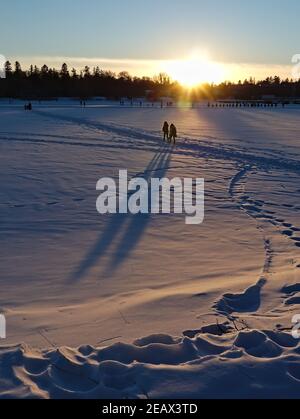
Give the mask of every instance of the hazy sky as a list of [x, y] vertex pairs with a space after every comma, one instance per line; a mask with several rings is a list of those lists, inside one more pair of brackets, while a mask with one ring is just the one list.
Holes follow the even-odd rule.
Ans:
[[81, 58], [92, 58], [90, 64], [102, 62], [103, 58], [115, 60], [105, 62], [106, 67], [122, 68], [137, 72], [150, 70], [152, 60], [166, 60], [184, 57], [195, 49], [207, 52], [212, 60], [232, 65], [251, 64], [259, 71], [266, 71], [266, 74], [272, 73], [272, 69], [286, 69], [291, 66], [291, 57], [300, 51], [300, 30], [299, 26], [300, 6], [299, 0], [254, 0], [250, 1], [238, 0], [110, 0], [13, 0], [7, 1], [1, 0], [0, 53], [11, 59], [20, 58], [26, 65], [31, 60], [39, 63], [56, 64], [64, 57], [77, 67], [85, 61]]

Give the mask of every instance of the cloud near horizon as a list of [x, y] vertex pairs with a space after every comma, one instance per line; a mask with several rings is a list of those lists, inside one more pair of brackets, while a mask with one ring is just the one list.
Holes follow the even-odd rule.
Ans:
[[[92, 68], [98, 66], [104, 70], [110, 70], [116, 73], [123, 71], [127, 71], [134, 76], [147, 76], [152, 77], [158, 73], [166, 71], [176, 60], [137, 59], [111, 58], [96, 57], [92, 58], [82, 57], [43, 56], [34, 56], [30, 57], [12, 57], [10, 61], [19, 61], [24, 69], [28, 69], [31, 64], [36, 65], [40, 67], [45, 64], [53, 68], [60, 68], [62, 63], [66, 63], [70, 69], [74, 67], [75, 69], [80, 70], [87, 65]], [[282, 65], [282, 64], [234, 63], [229, 63], [213, 62], [217, 65], [222, 67], [224, 76], [223, 79], [233, 81], [243, 80], [247, 78], [253, 77], [258, 80], [263, 79], [269, 76], [279, 76], [284, 79], [293, 77], [293, 64]]]

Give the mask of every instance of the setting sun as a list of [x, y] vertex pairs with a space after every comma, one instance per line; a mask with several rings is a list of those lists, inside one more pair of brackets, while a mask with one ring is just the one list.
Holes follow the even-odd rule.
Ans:
[[171, 77], [173, 79], [177, 81], [185, 87], [192, 88], [203, 83], [217, 83], [221, 82], [224, 76], [224, 71], [221, 65], [217, 63], [210, 61], [207, 57], [198, 55], [194, 55], [186, 59], [172, 61], [168, 63], [166, 67], [166, 71]]

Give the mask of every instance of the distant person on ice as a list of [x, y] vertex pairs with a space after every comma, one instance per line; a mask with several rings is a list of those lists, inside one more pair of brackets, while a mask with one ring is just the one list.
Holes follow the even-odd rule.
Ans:
[[25, 111], [31, 111], [32, 110], [32, 106], [31, 101], [30, 103], [25, 105], [24, 107]]
[[169, 125], [167, 121], [165, 121], [163, 127], [162, 132], [163, 130], [164, 137], [164, 141], [168, 140], [169, 138]]
[[177, 134], [177, 129], [175, 125], [173, 124], [170, 125], [170, 129], [169, 142], [171, 143], [173, 139], [175, 145], [176, 142]]

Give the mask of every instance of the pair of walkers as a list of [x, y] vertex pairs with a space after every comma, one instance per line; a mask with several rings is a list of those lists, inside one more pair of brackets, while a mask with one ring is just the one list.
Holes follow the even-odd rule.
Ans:
[[164, 136], [164, 141], [168, 140], [167, 141], [170, 143], [171, 143], [173, 139], [175, 145], [176, 142], [177, 134], [177, 129], [175, 125], [173, 123], [169, 126], [168, 122], [166, 121], [165, 121], [162, 129]]

